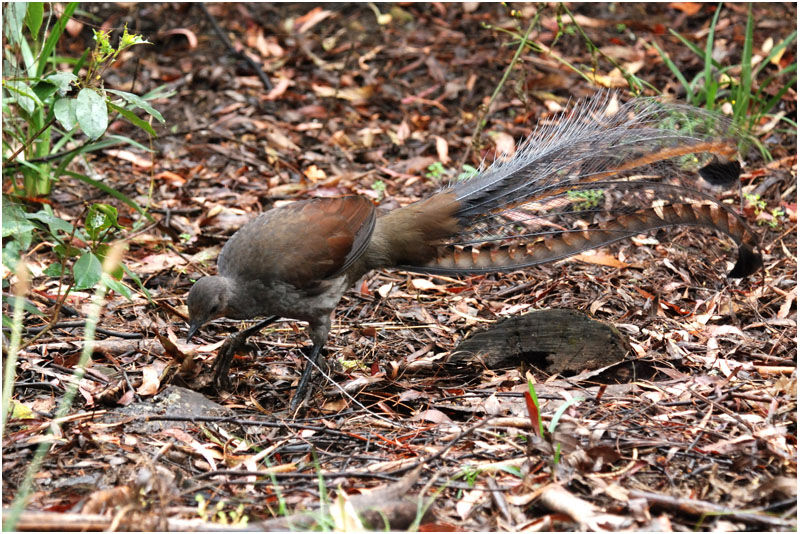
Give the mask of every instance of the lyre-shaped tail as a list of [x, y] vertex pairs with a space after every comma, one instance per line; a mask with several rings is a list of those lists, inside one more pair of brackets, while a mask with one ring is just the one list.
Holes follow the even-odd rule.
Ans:
[[619, 106], [613, 93], [602, 93], [550, 124], [538, 128], [510, 158], [493, 164], [469, 179], [455, 184], [440, 194], [456, 199], [454, 214], [461, 229], [449, 238], [432, 237], [428, 244], [436, 250], [436, 258], [403, 267], [418, 270], [453, 273], [510, 270], [551, 261], [655, 229], [682, 225], [710, 227], [730, 236], [739, 245], [739, 259], [729, 276], [744, 277], [762, 266], [755, 235], [732, 209], [703, 190], [737, 186], [741, 169], [736, 157], [738, 137], [728, 118], [692, 107], [640, 98]]

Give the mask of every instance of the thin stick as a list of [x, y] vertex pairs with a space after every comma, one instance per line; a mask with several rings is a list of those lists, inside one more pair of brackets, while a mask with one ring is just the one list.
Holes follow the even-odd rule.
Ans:
[[463, 167], [471, 149], [475, 146], [478, 137], [485, 123], [485, 119], [506, 81], [528, 41], [528, 37], [537, 21], [538, 21], [538, 13], [531, 21], [526, 31], [524, 36], [520, 39], [520, 43], [512, 59], [495, 89], [488, 104], [484, 106], [482, 113], [476, 124], [470, 143], [469, 147], [462, 157], [458, 168]]

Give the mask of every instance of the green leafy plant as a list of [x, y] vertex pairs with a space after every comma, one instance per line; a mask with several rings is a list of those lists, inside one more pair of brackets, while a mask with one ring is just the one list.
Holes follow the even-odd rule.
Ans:
[[[48, 196], [53, 184], [60, 176], [67, 174], [95, 185], [87, 176], [66, 172], [67, 165], [78, 155], [119, 143], [125, 143], [147, 150], [144, 146], [127, 137], [116, 135], [101, 140], [111, 119], [109, 112], [115, 112], [150, 135], [156, 136], [149, 122], [137, 116], [133, 111], [138, 108], [163, 123], [163, 117], [146, 101], [161, 96], [158, 91], [141, 97], [132, 93], [104, 88], [102, 75], [117, 59], [121, 52], [133, 46], [148, 43], [141, 36], [129, 33], [125, 28], [116, 48], [111, 45], [109, 31], [94, 31], [95, 46], [76, 60], [71, 70], [56, 70], [56, 64], [64, 58], [55, 58], [56, 46], [77, 6], [75, 2], [67, 4], [51, 29], [44, 25], [44, 2], [5, 3], [3, 29], [9, 45], [6, 49], [3, 81], [3, 174], [22, 175], [22, 183], [13, 182], [13, 192], [30, 197]], [[78, 147], [67, 149], [80, 132], [88, 139]]]
[[462, 468], [459, 476], [471, 487], [473, 487], [481, 471], [478, 467], [471, 465], [467, 465]]
[[[702, 60], [705, 68], [689, 81], [678, 67], [656, 43], [652, 43], [667, 66], [683, 86], [690, 104], [717, 110], [729, 105], [734, 124], [752, 137], [749, 142], [754, 142], [763, 157], [769, 160], [771, 156], [766, 148], [754, 135], [756, 128], [790, 89], [796, 86], [796, 61], [775, 72], [767, 73], [766, 69], [775, 58], [794, 45], [797, 35], [795, 30], [774, 46], [761, 61], [753, 66], [753, 40], [754, 18], [752, 12], [752, 5], [748, 5], [748, 14], [744, 35], [744, 42], [740, 63], [736, 65], [723, 65], [713, 58], [715, 34], [719, 17], [723, 7], [720, 3], [712, 19], [704, 50], [670, 28], [670, 32]], [[765, 92], [776, 80], [789, 78], [773, 95]], [[792, 130], [792, 136], [796, 133], [796, 123], [785, 117], [780, 117]]]
[[385, 193], [386, 187], [386, 183], [381, 180], [377, 180], [371, 185], [372, 189], [378, 193], [378, 200], [382, 199]]
[[[541, 438], [554, 442], [553, 437], [561, 417], [570, 406], [583, 400], [583, 397], [572, 397], [561, 405], [556, 411], [551, 420], [546, 431], [541, 413], [540, 406], [533, 382], [528, 379], [528, 390], [526, 393], [526, 405], [536, 434]], [[553, 443], [553, 457], [554, 465], [558, 465], [560, 461], [561, 447], [561, 443]]]
[[462, 167], [462, 171], [456, 178], [457, 182], [458, 181], [466, 180], [474, 176], [479, 173], [478, 169], [468, 164], [464, 164]]
[[436, 161], [428, 166], [425, 176], [431, 179], [438, 180], [442, 178], [445, 174], [445, 170], [444, 166], [441, 161]]
[[[426, 172], [425, 176], [431, 179], [440, 181], [447, 176], [453, 176], [454, 170], [445, 168], [441, 162], [437, 161], [427, 167], [428, 172]], [[467, 180], [480, 172], [478, 169], [468, 164], [464, 164], [462, 167], [462, 172], [456, 176], [456, 181]]]
[[[88, 204], [81, 227], [57, 216], [50, 204], [42, 202], [39, 211], [28, 213], [30, 202], [22, 204], [21, 199], [35, 201], [49, 194], [60, 177], [67, 176], [80, 180], [123, 202], [146, 217], [151, 218], [137, 203], [112, 188], [85, 175], [66, 169], [70, 162], [79, 155], [115, 144], [126, 143], [148, 151], [144, 146], [130, 138], [106, 133], [107, 125], [119, 115], [153, 137], [155, 132], [149, 122], [133, 113], [138, 109], [164, 123], [163, 117], [147, 101], [165, 95], [163, 90], [140, 96], [129, 92], [103, 88], [103, 75], [124, 50], [148, 41], [124, 29], [116, 47], [112, 46], [109, 31], [94, 31], [94, 46], [77, 59], [56, 56], [57, 45], [78, 4], [69, 2], [58, 16], [43, 2], [3, 4], [3, 29], [6, 39], [3, 78], [3, 175], [11, 179], [3, 199], [3, 262], [12, 267], [37, 242], [53, 243], [52, 250], [60, 260], [48, 266], [44, 275], [69, 278], [65, 295], [72, 289], [87, 289], [95, 286], [103, 275], [100, 266], [107, 252], [109, 240], [121, 238], [117, 209], [106, 203]], [[142, 288], [139, 278], [122, 265], [106, 281], [108, 287], [130, 298], [131, 292], [120, 280], [125, 270]], [[72, 63], [72, 70], [57, 70], [58, 65]]]
[[784, 210], [778, 207], [769, 209], [766, 201], [757, 194], [747, 193], [744, 196], [749, 206], [752, 207], [758, 224], [769, 226], [772, 230], [779, 227], [782, 219], [786, 215]]
[[37, 212], [27, 213], [20, 206], [3, 197], [2, 246], [3, 264], [16, 269], [17, 262], [34, 241], [43, 240], [54, 243], [52, 249], [59, 261], [46, 267], [42, 274], [54, 277], [67, 278], [66, 294], [73, 290], [82, 290], [92, 288], [104, 277], [106, 286], [129, 299], [132, 291], [120, 281], [126, 272], [144, 291], [139, 277], [123, 265], [117, 266], [111, 273], [104, 275], [101, 265], [108, 253], [111, 241], [118, 239], [123, 228], [118, 221], [116, 208], [107, 204], [95, 203], [88, 208], [81, 228], [55, 215], [50, 205], [46, 204]]
[[198, 516], [204, 521], [239, 527], [246, 527], [248, 522], [248, 517], [244, 513], [244, 504], [239, 504], [234, 510], [226, 510], [227, 504], [225, 500], [218, 501], [213, 507], [209, 506], [210, 502], [206, 500], [203, 496], [198, 494], [195, 498], [198, 504], [197, 511]]
[[575, 190], [567, 192], [567, 198], [573, 201], [573, 207], [577, 210], [589, 210], [598, 207], [600, 203], [604, 198], [604, 191], [600, 189], [585, 189], [583, 190]]

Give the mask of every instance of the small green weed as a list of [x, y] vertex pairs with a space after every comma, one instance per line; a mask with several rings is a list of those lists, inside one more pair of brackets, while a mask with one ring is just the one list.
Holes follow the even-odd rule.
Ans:
[[444, 166], [441, 161], [436, 161], [428, 166], [425, 176], [430, 179], [439, 180], [445, 175], [446, 171]]
[[237, 527], [243, 527], [247, 526], [248, 518], [244, 513], [244, 504], [239, 504], [234, 510], [226, 510], [226, 500], [218, 501], [213, 507], [209, 507], [210, 502], [206, 500], [203, 496], [198, 494], [195, 498], [198, 504], [197, 511], [198, 516], [205, 522], [210, 522]]
[[779, 227], [783, 218], [786, 214], [784, 210], [779, 207], [768, 209], [767, 202], [756, 194], [747, 193], [744, 195], [746, 201], [753, 209], [758, 225], [767, 226], [773, 230]]
[[372, 184], [371, 188], [378, 193], [378, 201], [382, 200], [385, 194], [386, 186], [385, 182], [381, 180], [377, 180]]
[[567, 198], [573, 201], [573, 205], [574, 209], [579, 211], [597, 208], [604, 199], [604, 191], [601, 189], [585, 189], [581, 190], [573, 190], [567, 192]]
[[[670, 32], [703, 61], [704, 69], [689, 81], [667, 54], [657, 44], [652, 43], [667, 66], [685, 89], [688, 103], [697, 106], [703, 106], [711, 110], [730, 109], [734, 124], [748, 134], [751, 139], [742, 142], [754, 142], [764, 159], [770, 160], [771, 156], [766, 148], [755, 136], [756, 129], [764, 117], [768, 116], [786, 93], [797, 85], [796, 62], [769, 73], [767, 67], [785, 51], [794, 48], [798, 31], [792, 32], [772, 47], [761, 61], [753, 65], [753, 40], [754, 18], [752, 12], [752, 5], [748, 5], [748, 15], [744, 32], [744, 42], [739, 65], [723, 65], [713, 58], [715, 35], [718, 20], [723, 7], [720, 3], [712, 19], [704, 50], [670, 28]], [[790, 135], [796, 135], [796, 123], [785, 117], [778, 118], [790, 126]], [[778, 80], [787, 80], [773, 93], [767, 93], [767, 89], [773, 87]]]

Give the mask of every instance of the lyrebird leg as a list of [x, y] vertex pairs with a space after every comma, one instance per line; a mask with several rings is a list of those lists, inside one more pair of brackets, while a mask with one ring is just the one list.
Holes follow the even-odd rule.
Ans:
[[227, 389], [231, 386], [229, 372], [232, 361], [236, 351], [244, 348], [247, 339], [278, 319], [280, 316], [272, 316], [229, 337], [220, 348], [215, 363], [214, 382], [219, 388]]
[[320, 323], [314, 322], [309, 322], [309, 332], [313, 345], [311, 353], [308, 357], [300, 380], [298, 384], [297, 389], [290, 405], [291, 411], [295, 412], [305, 399], [311, 388], [309, 386], [314, 369], [318, 367], [320, 352], [323, 347], [328, 335], [330, 328], [330, 315], [326, 314]]
[[323, 346], [315, 344], [312, 348], [311, 354], [306, 362], [303, 373], [297, 387], [295, 395], [292, 399], [290, 407], [292, 412], [296, 411], [305, 399], [310, 390], [309, 386], [311, 377], [314, 369], [318, 365], [319, 359], [319, 354]]

